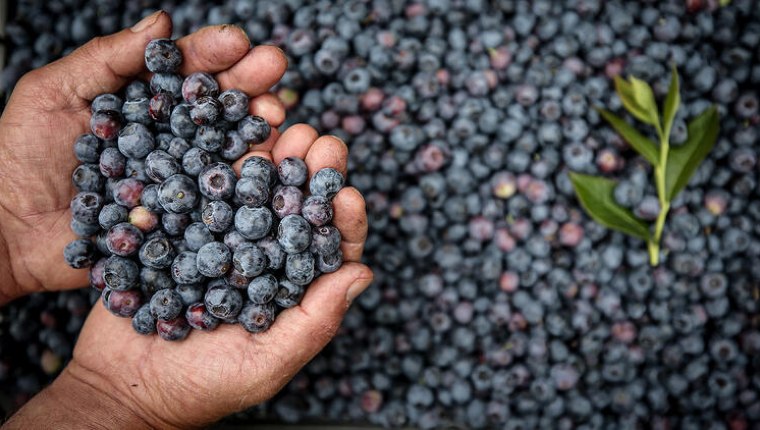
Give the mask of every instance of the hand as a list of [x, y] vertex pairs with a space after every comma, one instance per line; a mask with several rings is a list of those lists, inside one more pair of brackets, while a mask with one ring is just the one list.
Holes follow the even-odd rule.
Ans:
[[[347, 186], [334, 197], [334, 223], [344, 237], [341, 246], [346, 263], [337, 272], [321, 276], [309, 286], [300, 305], [282, 312], [267, 332], [253, 335], [237, 326], [223, 325], [211, 333], [193, 331], [186, 340], [175, 343], [163, 341], [157, 336], [142, 336], [132, 330], [128, 319], [118, 318], [108, 313], [99, 301], [94, 307], [83, 329], [75, 349], [73, 359], [55, 382], [25, 406], [7, 425], [11, 428], [22, 428], [68, 421], [79, 426], [184, 428], [205, 425], [231, 413], [252, 406], [273, 396], [315, 355], [327, 344], [337, 331], [341, 320], [351, 301], [372, 282], [372, 272], [359, 262], [367, 232], [367, 222], [363, 199], [356, 189]], [[330, 136], [319, 137], [314, 129], [305, 125], [295, 125], [279, 136], [275, 132], [269, 140], [244, 157], [260, 155], [278, 162], [289, 155], [305, 159], [311, 175], [323, 167], [333, 167], [346, 174], [347, 148], [342, 141]], [[235, 81], [218, 78], [223, 86], [236, 86]], [[60, 217], [68, 217], [67, 211], [62, 209]], [[233, 166], [239, 171], [242, 159]], [[201, 30], [190, 38], [209, 30]], [[201, 44], [212, 50], [213, 45]]]
[[[144, 48], [150, 39], [171, 36], [171, 20], [165, 12], [157, 12], [132, 28], [113, 35], [94, 39], [64, 58], [27, 74], [18, 83], [0, 120], [0, 249], [0, 305], [20, 295], [36, 291], [72, 289], [88, 285], [87, 270], [73, 270], [65, 264], [62, 254], [64, 246], [76, 237], [69, 228], [70, 217], [69, 204], [76, 191], [70, 178], [78, 162], [73, 154], [73, 142], [78, 135], [89, 132], [90, 101], [99, 94], [118, 91], [125, 84], [138, 77], [149, 78], [143, 59]], [[183, 75], [196, 71], [214, 72], [222, 88], [239, 88], [252, 97], [251, 112], [265, 118], [275, 128], [284, 120], [284, 107], [267, 90], [280, 79], [287, 66], [285, 55], [277, 47], [259, 46], [252, 49], [244, 31], [234, 26], [206, 27], [177, 41], [184, 54]], [[278, 137], [273, 132], [272, 142]]]

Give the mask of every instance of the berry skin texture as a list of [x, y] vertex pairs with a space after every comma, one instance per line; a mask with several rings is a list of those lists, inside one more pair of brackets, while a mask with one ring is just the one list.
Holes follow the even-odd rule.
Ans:
[[197, 129], [197, 126], [190, 117], [190, 105], [184, 103], [175, 106], [171, 113], [169, 121], [171, 131], [175, 136], [187, 139], [190, 139], [194, 137]]
[[139, 251], [139, 259], [142, 264], [146, 266], [158, 269], [164, 269], [170, 267], [176, 256], [175, 250], [169, 240], [164, 237], [155, 237], [147, 240], [141, 247]]
[[124, 174], [126, 166], [126, 159], [118, 149], [113, 147], [104, 149], [99, 158], [99, 168], [102, 175], [109, 178], [119, 178]]
[[270, 303], [261, 305], [252, 303], [247, 303], [242, 309], [237, 318], [238, 322], [242, 325], [244, 329], [252, 333], [259, 333], [268, 330], [274, 322], [276, 315], [274, 306]]
[[302, 217], [298, 215], [288, 215], [281, 220], [278, 227], [277, 240], [284, 251], [289, 254], [295, 254], [300, 253], [308, 249], [311, 241], [311, 228], [308, 222]]
[[215, 286], [208, 289], [204, 298], [204, 302], [209, 313], [218, 318], [224, 320], [228, 320], [237, 317], [243, 306], [243, 299], [239, 291], [236, 289], [225, 286]]
[[145, 125], [138, 123], [129, 123], [119, 132], [117, 142], [119, 151], [126, 157], [134, 159], [144, 159], [155, 147], [155, 141], [152, 133]]
[[101, 175], [98, 164], [84, 164], [77, 167], [72, 174], [72, 182], [79, 192], [87, 191], [92, 192], [100, 192], [104, 189], [105, 178]]
[[235, 191], [237, 179], [233, 170], [229, 165], [222, 163], [213, 163], [203, 168], [198, 177], [198, 187], [202, 195], [212, 200], [225, 200], [231, 198]]
[[146, 98], [142, 98], [131, 100], [127, 100], [122, 107], [121, 112], [126, 122], [133, 122], [140, 123], [144, 125], [152, 125], [153, 119], [150, 114], [150, 98], [144, 97]]
[[270, 232], [273, 221], [273, 216], [270, 210], [264, 207], [250, 208], [244, 205], [235, 212], [234, 223], [235, 228], [245, 239], [255, 240], [263, 238]]
[[215, 124], [221, 115], [222, 105], [217, 99], [211, 96], [203, 96], [196, 99], [192, 104], [190, 110], [190, 118], [195, 124], [200, 126]]
[[121, 317], [131, 317], [136, 314], [143, 302], [141, 294], [138, 290], [118, 291], [107, 288], [103, 290], [101, 297], [104, 307], [114, 315]]
[[79, 269], [92, 266], [95, 262], [95, 248], [91, 241], [82, 239], [79, 239], [71, 242], [65, 246], [63, 254], [66, 262], [69, 266], [75, 269]]
[[312, 230], [312, 236], [310, 249], [312, 253], [324, 255], [329, 255], [334, 253], [339, 250], [342, 237], [338, 229], [330, 224], [325, 226], [315, 227]]
[[89, 285], [94, 289], [102, 292], [102, 290], [107, 287], [103, 278], [104, 272], [104, 267], [107, 260], [106, 258], [101, 258], [90, 268], [89, 275]]
[[277, 270], [283, 267], [286, 254], [277, 240], [272, 237], [266, 237], [256, 242], [256, 245], [263, 250], [267, 258], [268, 264], [268, 269], [273, 270]]
[[315, 173], [309, 183], [309, 190], [313, 196], [321, 196], [331, 198], [340, 191], [344, 185], [345, 180], [342, 174], [335, 169], [331, 168], [324, 168]]
[[120, 111], [122, 106], [123, 102], [121, 98], [113, 94], [100, 94], [94, 98], [90, 106], [92, 113], [111, 110], [112, 111]]
[[265, 142], [269, 137], [271, 133], [271, 127], [262, 117], [256, 116], [246, 116], [238, 122], [238, 132], [243, 141], [250, 145], [256, 145]]
[[144, 240], [143, 232], [135, 226], [126, 222], [122, 222], [110, 228], [106, 236], [106, 245], [108, 249], [112, 254], [124, 257], [133, 255], [139, 250]]
[[199, 272], [203, 275], [209, 277], [220, 277], [227, 273], [231, 267], [232, 259], [232, 255], [228, 247], [221, 242], [212, 242], [202, 246], [197, 253], [197, 267]]
[[205, 166], [207, 166], [213, 162], [210, 154], [206, 151], [196, 147], [192, 147], [182, 156], [182, 168], [187, 175], [197, 177]]
[[170, 121], [173, 110], [175, 106], [175, 100], [172, 94], [165, 92], [159, 92], [149, 100], [148, 111], [150, 118], [159, 123], [165, 123]]
[[116, 138], [122, 125], [122, 118], [120, 113], [116, 111], [98, 111], [91, 116], [90, 124], [92, 133], [97, 137], [103, 140], [109, 141]]
[[176, 174], [181, 173], [181, 164], [172, 156], [165, 151], [155, 150], [148, 154], [145, 160], [145, 174], [152, 180], [157, 183], [160, 183], [169, 177]]
[[149, 335], [156, 332], [156, 319], [151, 315], [149, 303], [142, 305], [133, 316], [131, 323], [134, 330], [136, 332], [143, 335]]
[[245, 155], [249, 148], [248, 144], [244, 142], [237, 131], [230, 130], [225, 133], [225, 138], [221, 148], [220, 147], [219, 155], [224, 159], [230, 161], [234, 161]]
[[112, 197], [115, 203], [130, 209], [139, 205], [141, 197], [144, 187], [144, 183], [134, 178], [127, 178], [117, 181], [114, 185], [112, 191]]
[[103, 199], [99, 194], [92, 192], [80, 192], [73, 197], [70, 203], [70, 207], [72, 218], [80, 222], [88, 224], [94, 224], [98, 223], [98, 217], [103, 204]]
[[269, 201], [270, 196], [270, 192], [268, 184], [259, 178], [244, 177], [237, 181], [235, 188], [235, 194], [238, 200], [247, 206], [252, 207], [258, 207], [262, 206]]
[[184, 317], [179, 317], [168, 321], [158, 320], [156, 323], [156, 330], [158, 334], [163, 340], [172, 341], [177, 341], [185, 339], [189, 335], [191, 328]]
[[322, 226], [330, 222], [333, 217], [333, 209], [332, 204], [327, 197], [316, 195], [312, 195], [305, 199], [301, 211], [301, 215], [311, 224], [318, 227]]
[[197, 254], [189, 251], [182, 251], [174, 259], [171, 265], [171, 274], [174, 281], [178, 284], [190, 284], [202, 282], [204, 278], [202, 274], [198, 271], [197, 262]]
[[219, 101], [223, 107], [223, 119], [230, 122], [237, 122], [244, 118], [248, 113], [249, 99], [247, 95], [241, 91], [236, 89], [230, 89], [220, 94], [218, 98]]
[[149, 233], [156, 229], [159, 222], [159, 218], [158, 215], [150, 211], [146, 208], [142, 206], [136, 206], [129, 212], [128, 219], [129, 223], [133, 225], [144, 233]]
[[195, 182], [190, 177], [180, 174], [176, 174], [171, 176], [161, 183], [158, 189], [158, 200], [162, 207], [169, 213], [180, 214], [188, 213], [193, 210], [196, 205], [199, 198]]
[[303, 202], [303, 194], [301, 190], [295, 186], [281, 186], [276, 188], [271, 204], [273, 210], [278, 218], [283, 218], [288, 215], [301, 213]]
[[272, 275], [267, 273], [254, 278], [248, 285], [247, 290], [248, 297], [253, 304], [262, 305], [271, 302], [277, 294], [279, 286], [276, 278]]
[[186, 228], [191, 222], [191, 217], [187, 214], [164, 213], [161, 218], [161, 225], [163, 229], [163, 232], [171, 236], [180, 236]]
[[98, 139], [95, 135], [89, 133], [87, 134], [83, 134], [77, 137], [74, 146], [74, 150], [76, 158], [83, 163], [97, 163], [99, 160], [99, 147], [100, 145]]
[[106, 287], [112, 290], [121, 291], [132, 289], [138, 286], [139, 276], [139, 266], [132, 260], [117, 256], [111, 256], [105, 262], [103, 268], [103, 279]]
[[306, 285], [312, 282], [315, 275], [315, 263], [314, 256], [309, 252], [303, 252], [296, 254], [289, 254], [286, 259], [285, 268], [285, 273], [288, 279], [295, 284], [300, 285]]
[[332, 273], [338, 270], [342, 266], [343, 260], [343, 254], [339, 249], [333, 253], [329, 254], [319, 254], [315, 257], [317, 270], [321, 273]]
[[274, 300], [277, 305], [286, 309], [297, 306], [300, 302], [304, 294], [305, 290], [303, 286], [292, 282], [286, 279], [280, 281], [278, 290]]
[[220, 151], [225, 142], [225, 132], [223, 129], [208, 125], [206, 126], [199, 126], [196, 130], [194, 141], [194, 143], [197, 147], [202, 149], [211, 153], [216, 153]]
[[183, 60], [183, 56], [180, 50], [172, 40], [163, 38], [165, 39], [153, 39], [147, 44], [144, 57], [146, 66], [150, 72], [157, 73], [173, 73], [177, 71]]
[[197, 284], [180, 284], [175, 287], [175, 291], [179, 294], [182, 301], [185, 306], [189, 306], [195, 303], [202, 302], [205, 291], [205, 286], [202, 284]]
[[221, 233], [227, 231], [234, 221], [234, 214], [235, 212], [230, 205], [223, 201], [219, 200], [215, 200], [208, 203], [204, 208], [201, 214], [201, 219], [210, 232]]
[[259, 275], [263, 272], [267, 265], [267, 260], [265, 254], [260, 248], [253, 244], [248, 243], [240, 246], [234, 251], [232, 258], [232, 263], [235, 269], [241, 274], [246, 277], [251, 278]]
[[249, 177], [262, 179], [272, 187], [276, 184], [278, 177], [277, 167], [271, 161], [265, 158], [258, 156], [253, 156], [246, 159], [241, 167], [241, 177]]
[[189, 305], [185, 313], [185, 318], [190, 326], [196, 330], [207, 331], [211, 331], [217, 328], [219, 324], [220, 320], [208, 312], [204, 303], [194, 303]]
[[203, 72], [196, 72], [189, 75], [184, 79], [181, 90], [183, 99], [188, 103], [194, 103], [198, 98], [206, 96], [216, 97], [219, 93], [219, 85], [215, 79], [210, 74]]
[[196, 222], [191, 224], [185, 229], [184, 234], [185, 242], [189, 250], [196, 252], [204, 245], [213, 241], [214, 241], [214, 236], [204, 222]]
[[183, 305], [181, 298], [173, 289], [163, 289], [156, 292], [150, 300], [150, 311], [152, 316], [157, 319], [166, 321], [171, 320], [180, 315]]
[[281, 161], [277, 168], [280, 181], [283, 185], [299, 187], [304, 184], [308, 178], [308, 169], [305, 163], [302, 159], [295, 157], [287, 157]]

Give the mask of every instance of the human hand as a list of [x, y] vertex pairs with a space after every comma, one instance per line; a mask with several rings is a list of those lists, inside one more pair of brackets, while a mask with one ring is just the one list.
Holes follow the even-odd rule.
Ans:
[[[69, 227], [70, 218], [69, 203], [76, 192], [70, 177], [78, 163], [72, 149], [76, 136], [89, 131], [90, 101], [101, 93], [115, 92], [136, 77], [149, 77], [143, 61], [145, 45], [153, 38], [171, 37], [171, 20], [165, 12], [157, 12], [132, 28], [113, 35], [95, 39], [60, 60], [26, 74], [17, 84], [0, 120], [0, 268], [0, 305], [21, 295], [36, 291], [73, 289], [88, 285], [87, 270], [69, 268], [62, 257], [63, 247], [76, 237]], [[277, 47], [259, 46], [252, 49], [244, 32], [236, 26], [211, 26], [178, 40], [185, 59], [180, 71], [183, 75], [198, 71], [213, 73], [223, 89], [239, 88], [251, 96], [250, 112], [265, 118], [275, 128], [284, 120], [284, 109], [276, 97], [266, 91], [281, 78], [287, 66], [285, 55]], [[278, 138], [273, 127], [272, 143]]]

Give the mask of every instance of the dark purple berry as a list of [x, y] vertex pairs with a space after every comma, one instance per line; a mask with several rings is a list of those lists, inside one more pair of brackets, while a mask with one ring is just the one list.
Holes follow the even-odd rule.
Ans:
[[278, 218], [282, 218], [288, 215], [295, 214], [297, 215], [301, 213], [303, 201], [303, 194], [300, 189], [294, 186], [281, 186], [276, 188], [274, 196], [272, 199], [271, 205], [274, 212]]
[[191, 284], [200, 282], [204, 279], [203, 275], [199, 273], [196, 261], [197, 261], [197, 254], [193, 252], [185, 251], [179, 253], [172, 262], [171, 267], [171, 273], [172, 277], [177, 284]]
[[248, 303], [241, 310], [237, 318], [239, 323], [248, 331], [252, 333], [259, 333], [268, 330], [275, 320], [276, 315], [274, 306], [270, 303], [261, 305], [252, 303]]
[[118, 204], [130, 209], [139, 205], [144, 185], [141, 181], [131, 178], [125, 178], [127, 179], [122, 179], [116, 182], [113, 187], [112, 192], [113, 201]]
[[162, 182], [158, 189], [158, 200], [161, 205], [167, 212], [177, 214], [188, 213], [194, 209], [199, 198], [195, 182], [190, 177], [180, 174], [176, 174], [169, 177]]
[[239, 291], [236, 289], [225, 286], [216, 286], [208, 289], [204, 298], [204, 302], [209, 313], [216, 317], [224, 320], [228, 320], [237, 317], [243, 306], [243, 299]]
[[175, 105], [175, 100], [171, 93], [159, 92], [150, 99], [149, 104], [149, 116], [155, 121], [161, 123], [169, 122], [171, 117], [172, 112]]
[[204, 245], [213, 241], [214, 241], [214, 236], [206, 225], [202, 222], [196, 222], [189, 225], [184, 232], [184, 238], [189, 250], [196, 252]]
[[267, 266], [267, 260], [263, 251], [258, 246], [248, 243], [240, 246], [234, 251], [232, 259], [232, 264], [237, 271], [244, 276], [250, 278], [260, 275]]
[[118, 133], [118, 145], [119, 151], [127, 157], [135, 159], [144, 159], [155, 147], [155, 141], [152, 133], [145, 125], [138, 123], [129, 123]]
[[98, 223], [103, 229], [107, 230], [119, 223], [126, 222], [128, 221], [128, 210], [123, 206], [111, 202], [110, 204], [104, 205], [99, 214], [98, 219]]
[[196, 147], [192, 147], [182, 156], [182, 168], [187, 175], [194, 176], [198, 176], [204, 167], [210, 165], [213, 161], [211, 156], [208, 152]]
[[120, 178], [124, 173], [126, 165], [126, 159], [118, 149], [112, 147], [104, 149], [99, 158], [99, 168], [102, 175], [109, 178]]
[[230, 205], [223, 201], [219, 200], [215, 200], [208, 203], [203, 209], [201, 216], [203, 222], [211, 232], [217, 233], [226, 232], [233, 223], [235, 212]]
[[187, 76], [184, 80], [182, 86], [182, 96], [187, 103], [194, 103], [198, 98], [206, 96], [216, 97], [219, 93], [219, 85], [215, 79], [210, 74], [203, 72], [196, 72]]
[[328, 255], [332, 254], [339, 250], [341, 239], [341, 235], [337, 228], [331, 225], [324, 225], [326, 226], [315, 227], [312, 229], [311, 252], [316, 253], [314, 254]]
[[225, 139], [219, 152], [219, 155], [224, 159], [230, 161], [234, 161], [245, 155], [249, 148], [248, 144], [244, 142], [237, 131], [230, 130], [225, 133]]
[[297, 306], [300, 302], [304, 294], [305, 290], [303, 286], [292, 282], [287, 279], [282, 279], [279, 283], [278, 291], [273, 301], [279, 306], [286, 309]]
[[276, 166], [268, 159], [258, 156], [253, 156], [246, 159], [241, 166], [241, 177], [249, 177], [262, 179], [272, 187], [277, 183], [278, 175]]
[[163, 230], [165, 233], [171, 236], [181, 236], [186, 228], [192, 221], [192, 219], [189, 214], [184, 214], [164, 213], [161, 218], [161, 222]]
[[343, 255], [339, 249], [331, 254], [319, 254], [315, 256], [316, 262], [316, 267], [319, 272], [324, 273], [331, 273], [337, 271], [341, 266], [343, 262]]
[[286, 257], [285, 268], [285, 273], [288, 279], [295, 284], [300, 285], [306, 285], [312, 282], [315, 275], [315, 263], [314, 256], [309, 252], [308, 251], [295, 254], [290, 254]]
[[72, 175], [72, 182], [78, 191], [102, 192], [105, 182], [105, 178], [101, 175], [98, 164], [82, 164], [75, 169]]
[[198, 330], [209, 331], [214, 330], [219, 324], [219, 319], [208, 312], [204, 303], [194, 303], [189, 305], [185, 313], [185, 317], [189, 325], [193, 328]]
[[190, 105], [186, 104], [179, 104], [174, 107], [171, 113], [169, 122], [170, 124], [171, 132], [176, 136], [188, 139], [194, 138], [197, 130], [197, 126], [190, 117]]
[[235, 122], [239, 121], [245, 117], [248, 113], [249, 100], [246, 94], [239, 90], [232, 89], [223, 92], [219, 95], [218, 99], [223, 107], [223, 117], [225, 121]]
[[278, 292], [278, 283], [276, 278], [271, 274], [267, 273], [256, 277], [250, 282], [247, 288], [247, 293], [250, 300], [255, 304], [262, 305], [271, 302]]
[[99, 160], [99, 154], [100, 144], [98, 138], [94, 135], [89, 133], [78, 136], [75, 142], [74, 149], [75, 154], [78, 160], [84, 163], [97, 163]]
[[266, 141], [270, 135], [271, 131], [270, 125], [262, 118], [258, 116], [245, 116], [238, 124], [238, 132], [240, 136], [247, 144], [252, 145], [260, 144]]
[[145, 51], [145, 64], [149, 71], [155, 73], [173, 73], [177, 71], [183, 60], [183, 56], [175, 42], [169, 39], [153, 39], [147, 45]]
[[234, 195], [237, 178], [233, 170], [228, 164], [220, 163], [213, 163], [203, 168], [198, 177], [198, 188], [203, 195], [212, 200], [223, 200], [228, 199]]
[[238, 180], [235, 186], [235, 195], [240, 202], [250, 207], [259, 207], [267, 203], [270, 197], [270, 190], [268, 184], [263, 180], [259, 178], [243, 177]]
[[183, 305], [181, 298], [173, 289], [161, 289], [163, 290], [156, 291], [150, 300], [150, 311], [152, 316], [157, 319], [166, 321], [171, 320], [180, 315]]
[[143, 234], [138, 228], [131, 224], [126, 222], [122, 222], [114, 226], [109, 229], [106, 238], [106, 244], [109, 250], [112, 254], [125, 257], [135, 254], [140, 248], [144, 239]]
[[70, 203], [70, 208], [73, 219], [88, 224], [98, 224], [98, 216], [103, 204], [103, 199], [99, 194], [91, 192], [80, 192], [73, 197]]
[[271, 211], [265, 207], [252, 208], [244, 206], [236, 211], [234, 219], [235, 229], [244, 237], [251, 240], [259, 239], [264, 237], [270, 232], [273, 221], [273, 217]]
[[212, 126], [199, 126], [196, 130], [194, 141], [194, 143], [197, 147], [202, 149], [211, 153], [216, 153], [220, 151], [225, 141], [225, 130], [221, 128]]
[[162, 269], [170, 267], [176, 255], [173, 247], [170, 241], [163, 237], [156, 237], [147, 240], [141, 247], [138, 254], [141, 263], [146, 266], [158, 269]]
[[139, 266], [132, 260], [117, 256], [111, 256], [105, 262], [103, 268], [103, 279], [106, 287], [112, 290], [120, 291], [132, 289], [138, 286], [139, 282]]
[[197, 253], [197, 267], [200, 274], [209, 277], [220, 277], [227, 273], [231, 267], [232, 259], [232, 254], [229, 249], [221, 242], [211, 242], [202, 246]]
[[305, 183], [308, 178], [308, 169], [305, 163], [302, 159], [295, 157], [287, 157], [281, 161], [277, 168], [280, 180], [283, 185], [287, 185], [299, 187]]
[[75, 269], [79, 269], [92, 266], [95, 262], [95, 248], [93, 244], [90, 240], [79, 239], [71, 242], [65, 246], [63, 254], [66, 262], [69, 266]]
[[326, 197], [317, 195], [313, 195], [306, 198], [303, 203], [301, 211], [301, 215], [311, 224], [318, 227], [329, 223], [333, 217], [333, 209], [331, 201]]
[[342, 174], [335, 169], [331, 168], [324, 168], [315, 173], [309, 183], [309, 189], [312, 195], [317, 196], [323, 196], [329, 198], [333, 197], [342, 189], [345, 180]]
[[121, 317], [131, 317], [136, 314], [143, 303], [141, 293], [137, 290], [128, 290], [124, 291], [112, 290], [109, 288], [105, 288], [102, 293], [102, 301], [105, 308], [114, 315]]
[[156, 330], [158, 334], [163, 340], [172, 341], [178, 341], [186, 338], [191, 330], [191, 328], [184, 317], [180, 316], [172, 320], [167, 321], [159, 320], [156, 323]]
[[138, 333], [144, 335], [149, 335], [156, 332], [156, 319], [151, 315], [150, 308], [150, 304], [146, 303], [141, 306], [134, 315], [131, 322], [133, 329]]
[[221, 115], [222, 105], [217, 99], [211, 96], [203, 96], [196, 99], [192, 104], [190, 110], [190, 119], [196, 124], [200, 126], [213, 124], [217, 122]]
[[181, 173], [181, 168], [180, 164], [176, 159], [166, 152], [159, 150], [154, 150], [145, 158], [145, 172], [148, 177], [156, 183], [160, 183], [170, 176]]
[[90, 122], [92, 133], [97, 137], [104, 140], [112, 140], [116, 138], [122, 125], [122, 117], [118, 111], [98, 111], [92, 115]]
[[307, 221], [302, 217], [298, 215], [287, 215], [279, 223], [277, 235], [277, 240], [284, 251], [289, 254], [295, 254], [300, 253], [308, 249], [311, 241], [311, 227]]

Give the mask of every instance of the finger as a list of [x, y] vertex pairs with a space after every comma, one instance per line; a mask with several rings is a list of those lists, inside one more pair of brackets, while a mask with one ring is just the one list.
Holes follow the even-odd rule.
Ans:
[[250, 101], [249, 108], [249, 112], [253, 115], [259, 116], [263, 118], [273, 127], [278, 127], [285, 121], [285, 108], [281, 101], [274, 95], [270, 93], [266, 93], [262, 95], [254, 98]]
[[143, 19], [132, 28], [107, 36], [95, 38], [65, 57], [41, 69], [37, 72], [40, 79], [46, 79], [81, 99], [89, 101], [100, 94], [116, 91], [144, 69], [144, 51], [147, 44], [151, 39], [169, 37], [172, 32], [171, 20], [167, 12], [159, 11]]
[[344, 257], [344, 261], [355, 262], [360, 261], [367, 236], [368, 226], [365, 202], [360, 192], [355, 187], [345, 187], [333, 199], [334, 212], [333, 223], [338, 229], [342, 235], [341, 249]]
[[272, 149], [272, 156], [276, 164], [279, 164], [284, 158], [293, 157], [304, 159], [312, 145], [318, 138], [318, 132], [312, 127], [306, 124], [295, 124], [284, 131], [281, 137], [277, 141]]
[[237, 88], [253, 97], [263, 94], [279, 81], [287, 67], [287, 60], [282, 50], [273, 46], [260, 45], [253, 48], [238, 62], [233, 66], [217, 75], [217, 79], [222, 90]]
[[278, 364], [283, 367], [281, 372], [291, 376], [316, 355], [335, 335], [340, 325], [341, 321], [351, 302], [371, 284], [374, 275], [367, 266], [357, 263], [346, 263], [338, 271], [321, 276], [309, 286], [300, 305], [282, 312], [268, 331], [254, 337], [256, 342], [265, 345], [274, 354], [282, 358]]
[[314, 142], [305, 158], [305, 161], [309, 170], [309, 177], [313, 176], [316, 172], [324, 168], [334, 168], [346, 176], [348, 149], [345, 143], [335, 136], [322, 136]]
[[240, 27], [233, 25], [217, 25], [202, 28], [195, 32], [178, 40], [177, 44], [183, 54], [183, 62], [179, 72], [183, 75], [187, 75], [191, 73], [201, 71], [211, 73], [216, 73], [228, 69], [244, 57], [250, 49], [250, 42], [246, 34]]

